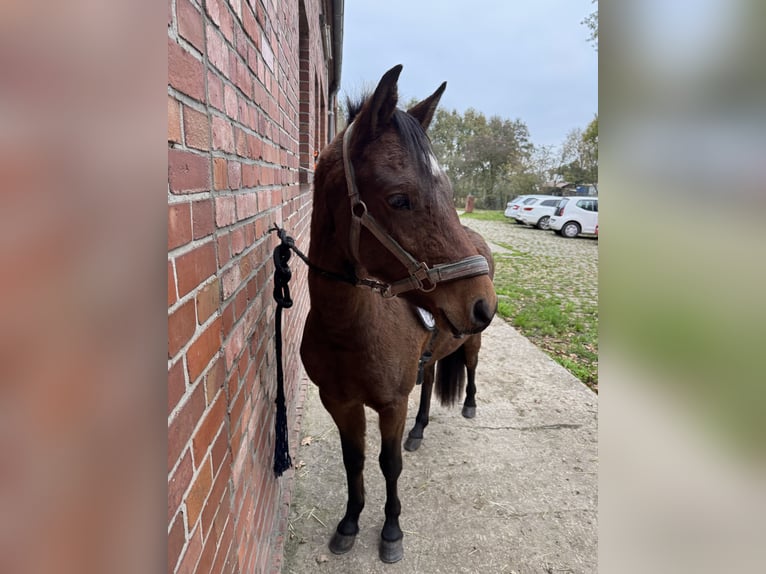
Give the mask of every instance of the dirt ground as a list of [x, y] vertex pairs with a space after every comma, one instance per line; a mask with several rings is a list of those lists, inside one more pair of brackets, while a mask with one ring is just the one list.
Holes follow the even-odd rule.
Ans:
[[[284, 574], [316, 572], [361, 573], [480, 573], [487, 574], [588, 573], [597, 572], [597, 395], [498, 317], [484, 333], [477, 378], [477, 418], [463, 419], [459, 407], [447, 409], [434, 402], [422, 446], [417, 452], [404, 452], [404, 468], [398, 486], [403, 509], [400, 520], [404, 535], [404, 559], [390, 566], [378, 559], [378, 541], [383, 522], [384, 481], [377, 463], [379, 440], [376, 412], [368, 410], [367, 463], [365, 469], [366, 505], [360, 520], [360, 531], [353, 549], [343, 556], [333, 555], [326, 546], [345, 508], [346, 488], [337, 429], [319, 401], [315, 386], [309, 382], [301, 430], [302, 445], [292, 458], [297, 465], [282, 570]], [[419, 397], [419, 386], [411, 394], [406, 434], [412, 426]]]

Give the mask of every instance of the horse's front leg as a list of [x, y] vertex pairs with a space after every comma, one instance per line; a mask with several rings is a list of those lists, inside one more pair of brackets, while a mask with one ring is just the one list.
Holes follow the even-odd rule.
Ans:
[[397, 404], [380, 411], [381, 450], [379, 460], [386, 484], [385, 522], [381, 534], [381, 541], [379, 551], [380, 559], [387, 563], [395, 563], [403, 558], [403, 534], [399, 524], [399, 517], [401, 510], [401, 505], [398, 495], [397, 484], [402, 468], [402, 454], [401, 445], [407, 410], [407, 400], [404, 396]]
[[359, 530], [358, 521], [365, 504], [364, 493], [363, 472], [365, 457], [365, 442], [366, 422], [363, 404], [340, 405], [322, 396], [322, 402], [334, 420], [339, 430], [344, 464], [347, 476], [348, 496], [346, 513], [339, 523], [334, 534], [329, 543], [329, 549], [336, 554], [342, 554], [350, 551], [354, 544], [356, 536]]
[[408, 437], [404, 444], [404, 448], [408, 451], [414, 451], [418, 449], [422, 442], [424, 429], [428, 424], [429, 420], [430, 408], [434, 379], [434, 374], [435, 368], [433, 364], [425, 367], [423, 381], [421, 387], [421, 393], [418, 411], [414, 425], [408, 434]]

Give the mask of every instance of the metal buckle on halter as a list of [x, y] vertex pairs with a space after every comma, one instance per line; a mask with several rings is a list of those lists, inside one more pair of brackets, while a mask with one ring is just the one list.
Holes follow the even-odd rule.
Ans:
[[[417, 286], [416, 288], [426, 293], [433, 291], [437, 287], [437, 282], [432, 279], [430, 275], [430, 270], [428, 266], [425, 262], [421, 262], [411, 277], [417, 280]], [[430, 284], [427, 288], [425, 285], [425, 280]]]

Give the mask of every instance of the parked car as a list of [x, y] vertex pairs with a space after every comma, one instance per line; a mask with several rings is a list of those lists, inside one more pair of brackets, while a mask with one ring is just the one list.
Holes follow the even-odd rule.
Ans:
[[598, 223], [598, 197], [565, 197], [560, 200], [553, 214], [548, 221], [549, 229], [566, 237], [572, 238], [582, 233], [589, 234], [596, 234]]
[[535, 204], [541, 199], [551, 198], [553, 196], [547, 195], [521, 195], [508, 202], [504, 215], [515, 220], [519, 223], [524, 223], [520, 215], [522, 207]]
[[543, 230], [548, 229], [548, 225], [550, 217], [554, 212], [561, 198], [557, 197], [549, 197], [546, 199], [541, 199], [533, 203], [522, 205], [519, 209], [522, 222]]

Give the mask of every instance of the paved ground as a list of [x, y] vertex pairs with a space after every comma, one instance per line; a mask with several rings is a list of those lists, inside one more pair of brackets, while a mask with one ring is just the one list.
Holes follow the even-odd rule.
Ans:
[[[296, 474], [282, 574], [317, 572], [360, 573], [445, 573], [464, 572], [488, 574], [591, 573], [597, 569], [597, 395], [498, 317], [485, 332], [477, 376], [477, 418], [470, 420], [462, 418], [459, 408], [446, 409], [434, 402], [421, 449], [414, 453], [404, 452], [404, 469], [399, 483], [402, 506], [401, 525], [404, 531], [405, 559], [391, 566], [379, 562], [377, 546], [383, 520], [384, 482], [377, 461], [379, 442], [376, 413], [368, 409], [368, 455], [365, 476], [367, 501], [355, 547], [347, 555], [335, 556], [327, 548], [328, 541], [345, 508], [346, 489], [337, 430], [320, 403], [315, 387], [309, 383], [301, 434], [304, 444], [293, 457], [300, 468]], [[412, 425], [420, 389], [412, 393], [406, 433]]]

